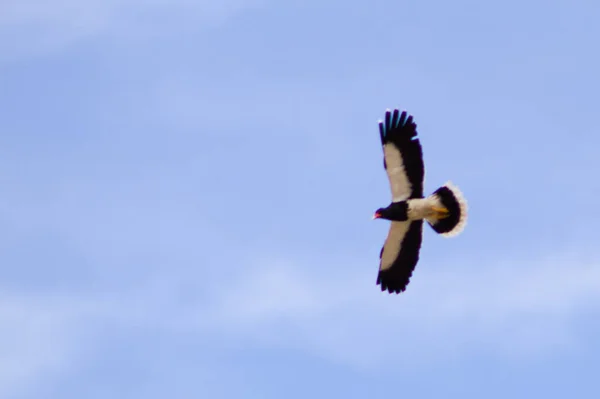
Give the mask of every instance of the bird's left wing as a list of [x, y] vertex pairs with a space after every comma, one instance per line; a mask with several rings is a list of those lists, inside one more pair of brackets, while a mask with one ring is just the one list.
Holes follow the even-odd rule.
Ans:
[[388, 235], [381, 250], [380, 257], [380, 265], [376, 284], [381, 285], [382, 292], [386, 290], [390, 293], [394, 292], [398, 294], [406, 289], [419, 258], [420, 249], [422, 241], [422, 220], [415, 221], [393, 222], [392, 221]]
[[379, 122], [380, 137], [384, 153], [384, 167], [387, 173], [392, 193], [392, 201], [396, 202], [412, 198], [421, 198], [423, 194], [424, 166], [421, 144], [417, 136], [416, 126], [411, 115], [407, 116], [405, 110], [400, 114], [399, 109], [385, 111], [385, 120]]

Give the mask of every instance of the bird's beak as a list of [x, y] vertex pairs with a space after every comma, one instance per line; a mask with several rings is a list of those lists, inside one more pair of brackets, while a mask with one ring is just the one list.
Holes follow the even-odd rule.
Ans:
[[377, 212], [373, 215], [372, 220], [374, 220], [379, 218], [382, 216]]

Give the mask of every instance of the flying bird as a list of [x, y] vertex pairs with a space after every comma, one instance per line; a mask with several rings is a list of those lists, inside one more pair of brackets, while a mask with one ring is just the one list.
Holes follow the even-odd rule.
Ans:
[[385, 115], [385, 120], [379, 122], [380, 139], [383, 147], [384, 165], [389, 181], [392, 197], [391, 203], [387, 207], [377, 209], [372, 219], [383, 219], [391, 221], [389, 232], [381, 250], [377, 284], [381, 286], [381, 290], [398, 294], [405, 291], [418, 261], [422, 240], [423, 220], [427, 222], [435, 232], [445, 237], [455, 236], [464, 229], [467, 219], [467, 203], [460, 190], [449, 181], [428, 196], [423, 198], [424, 166], [422, 148], [417, 135], [416, 124], [413, 120], [413, 116], [395, 109], [392, 113], [388, 108]]

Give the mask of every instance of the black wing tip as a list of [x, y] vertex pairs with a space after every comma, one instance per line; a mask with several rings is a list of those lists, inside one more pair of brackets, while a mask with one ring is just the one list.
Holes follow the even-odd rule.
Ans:
[[381, 291], [384, 292], [386, 291], [390, 294], [399, 294], [405, 292], [410, 282], [412, 275], [405, 279], [407, 280], [401, 279], [404, 281], [399, 281], [400, 279], [389, 276], [384, 275], [388, 272], [383, 271], [379, 271], [377, 279], [377, 285], [380, 285]]
[[377, 276], [377, 285], [380, 285], [383, 292], [387, 290], [390, 294], [394, 293], [399, 294], [405, 291], [410, 283], [419, 260], [419, 254], [422, 242], [422, 234], [423, 220], [412, 222], [407, 232], [402, 240], [400, 250], [393, 264], [387, 269], [381, 269], [381, 260], [385, 246], [385, 243], [380, 253], [380, 267]]
[[[400, 138], [415, 139], [417, 135], [416, 128], [416, 124], [412, 115], [408, 114], [406, 110], [401, 110], [398, 108], [391, 109], [387, 108], [385, 114], [384, 119], [378, 121], [379, 125], [381, 139], [383, 144], [391, 140]], [[394, 136], [390, 138], [390, 134]]]
[[390, 118], [392, 116], [397, 116], [405, 120], [408, 118], [412, 118], [412, 115], [408, 115], [408, 111], [403, 109], [397, 108], [392, 109], [388, 108], [385, 112], [386, 118], [389, 114]]

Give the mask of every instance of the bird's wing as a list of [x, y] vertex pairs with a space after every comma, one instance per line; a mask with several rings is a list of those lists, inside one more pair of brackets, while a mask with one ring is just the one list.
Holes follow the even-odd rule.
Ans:
[[416, 221], [396, 222], [391, 223], [390, 229], [380, 254], [380, 265], [377, 280], [377, 284], [382, 286], [380, 290], [398, 294], [406, 289], [419, 258], [419, 254], [422, 241], [422, 232], [423, 220]]
[[391, 110], [386, 111], [385, 120], [379, 122], [380, 136], [384, 154], [384, 164], [390, 183], [392, 195], [392, 202], [402, 201], [411, 198], [421, 198], [423, 194], [424, 168], [421, 144], [417, 137], [416, 125], [413, 121], [412, 115], [408, 116], [404, 110], [400, 115], [399, 109], [395, 109], [392, 114]]

